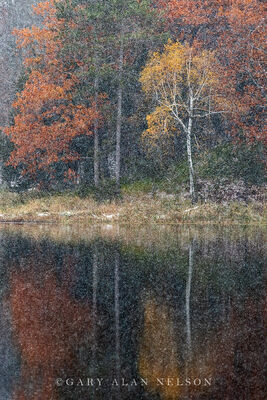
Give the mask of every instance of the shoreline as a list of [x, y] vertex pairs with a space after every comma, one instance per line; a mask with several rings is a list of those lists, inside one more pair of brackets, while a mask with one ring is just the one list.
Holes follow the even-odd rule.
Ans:
[[83, 224], [92, 223], [117, 223], [125, 225], [133, 224], [140, 225], [155, 223], [155, 224], [178, 225], [196, 224], [207, 225], [253, 225], [262, 226], [266, 225], [267, 206], [265, 202], [232, 202], [223, 203], [209, 202], [192, 205], [189, 200], [185, 200], [177, 198], [169, 198], [153, 197], [145, 195], [131, 196], [125, 196], [121, 199], [109, 200], [98, 202], [91, 197], [81, 198], [79, 196], [66, 194], [35, 198], [30, 198], [23, 201], [8, 205], [8, 201], [0, 207], [0, 224], [21, 223], [29, 223], [36, 224], [45, 223], [49, 224], [58, 223], [68, 223], [66, 224], [79, 223]]

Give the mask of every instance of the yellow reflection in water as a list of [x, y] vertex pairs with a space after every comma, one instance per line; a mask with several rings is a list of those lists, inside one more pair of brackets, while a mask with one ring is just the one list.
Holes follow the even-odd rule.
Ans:
[[184, 335], [179, 338], [179, 331], [183, 325], [180, 314], [174, 315], [166, 304], [155, 300], [155, 298], [148, 298], [144, 304], [144, 321], [143, 332], [139, 352], [139, 372], [143, 379], [147, 380], [147, 387], [149, 391], [155, 394], [159, 394], [161, 399], [166, 400], [178, 400], [186, 396], [198, 396], [202, 393], [206, 393], [210, 386], [207, 381], [211, 382], [214, 377], [214, 372], [217, 368], [214, 362], [215, 356], [218, 350], [217, 341], [213, 338], [210, 343], [210, 349], [203, 348], [194, 355], [188, 356], [183, 365], [179, 365], [178, 360], [179, 355], [178, 351], [182, 352], [182, 348], [178, 347], [179, 340], [185, 340]]
[[168, 309], [165, 305], [159, 304], [158, 305], [154, 299], [150, 299], [145, 302], [144, 309], [144, 329], [140, 347], [139, 360], [139, 371], [141, 376], [147, 380], [149, 390], [155, 393], [159, 393], [164, 400], [179, 399], [181, 392], [181, 387], [177, 386], [160, 385], [158, 379], [164, 380], [166, 383], [168, 378], [177, 377], [179, 376], [179, 370], [177, 362], [177, 351], [173, 321], [170, 317], [170, 313]]

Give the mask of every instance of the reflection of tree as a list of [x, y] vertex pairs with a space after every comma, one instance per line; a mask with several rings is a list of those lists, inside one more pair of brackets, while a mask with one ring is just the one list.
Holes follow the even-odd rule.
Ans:
[[[186, 344], [184, 362], [181, 362], [183, 350], [183, 343], [182, 336], [178, 336], [179, 332], [175, 331], [175, 327], [180, 326], [179, 321], [184, 327], [183, 312], [175, 316], [166, 303], [159, 300], [157, 301], [152, 297], [145, 302], [144, 309], [144, 325], [139, 356], [139, 370], [142, 377], [148, 380], [148, 386], [151, 391], [159, 394], [161, 398], [165, 400], [177, 399], [187, 396], [194, 398], [207, 391], [207, 387], [202, 386], [185, 385], [185, 379], [189, 378], [191, 382], [196, 378], [200, 378], [201, 380], [214, 378], [216, 369], [216, 364], [214, 360], [218, 346], [217, 336], [212, 337], [208, 347], [203, 352], [195, 351], [194, 355], [192, 351], [191, 322], [191, 296], [192, 278], [194, 266], [195, 240], [195, 236], [190, 242], [189, 246], [188, 261], [188, 271], [185, 290], [185, 312], [186, 316], [185, 327], [185, 342]], [[164, 381], [164, 385], [159, 385], [157, 379], [159, 378]], [[170, 377], [172, 380], [172, 384], [168, 386], [167, 381]], [[180, 382], [177, 384], [177, 377]]]
[[180, 386], [159, 386], [157, 382], [157, 378], [161, 378], [166, 379], [172, 377], [179, 377], [179, 371], [177, 363], [177, 346], [174, 328], [174, 324], [167, 306], [157, 303], [154, 298], [149, 298], [144, 305], [144, 325], [139, 356], [139, 370], [140, 374], [143, 378], [148, 380], [150, 390], [155, 393], [159, 392], [164, 399], [177, 399], [180, 392]]
[[[20, 348], [22, 360], [22, 388], [13, 399], [23, 399], [25, 395], [27, 400], [31, 399], [54, 400], [55, 378], [62, 375], [66, 368], [75, 368], [77, 361], [75, 357], [75, 350], [83, 341], [91, 326], [91, 310], [86, 304], [81, 304], [70, 295], [68, 286], [69, 282], [58, 283], [54, 272], [45, 272], [42, 277], [35, 275], [34, 267], [25, 272], [16, 272], [11, 276], [10, 303], [14, 333]], [[30, 381], [34, 381], [33, 386], [37, 384], [40, 388], [35, 387], [35, 397], [31, 397], [30, 393], [24, 393], [23, 386], [29, 388]], [[65, 265], [70, 268], [74, 263], [70, 258], [65, 260]], [[69, 277], [71, 271], [67, 271], [65, 276]]]
[[[98, 258], [99, 258], [97, 249], [95, 248], [94, 247], [93, 262], [93, 294], [93, 298], [92, 319], [92, 354], [91, 371], [94, 372], [95, 368], [96, 361], [97, 343], [97, 299], [98, 277]], [[95, 399], [95, 388], [94, 385], [92, 389], [93, 391], [93, 395]]]
[[[166, 305], [162, 305], [161, 301], [152, 297], [144, 303], [144, 323], [139, 354], [139, 372], [143, 379], [147, 379], [149, 391], [159, 395], [161, 399], [167, 400], [188, 398], [198, 400], [202, 395], [217, 400], [234, 400], [245, 399], [258, 400], [264, 398], [264, 357], [260, 350], [264, 348], [264, 336], [262, 322], [257, 302], [251, 298], [246, 299], [241, 305], [232, 303], [230, 307], [228, 323], [220, 324], [216, 326], [202, 338], [198, 337], [199, 342], [190, 358], [185, 360], [184, 365], [179, 359], [179, 351], [182, 347], [182, 338], [175, 334], [175, 328], [177, 319]], [[185, 385], [185, 377], [190, 377], [191, 383], [198, 376], [204, 383], [204, 378], [211, 379], [211, 386], [203, 386]], [[173, 378], [173, 386], [167, 386], [167, 378]], [[157, 385], [157, 378], [164, 380], [164, 386]], [[175, 386], [176, 377], [178, 377], [183, 386]]]
[[[114, 297], [115, 319], [115, 332], [116, 354], [116, 378], [117, 378], [119, 382], [121, 378], [121, 369], [120, 348], [120, 312], [119, 308], [120, 304], [119, 293], [119, 254], [116, 250], [115, 257], [115, 261], [114, 282], [115, 283], [114, 290]], [[119, 392], [118, 394], [118, 398], [120, 396]]]
[[[97, 309], [97, 295], [98, 275], [98, 254], [96, 249], [93, 256], [93, 337], [95, 338], [96, 331], [96, 327]], [[94, 341], [93, 345], [93, 349], [96, 350], [95, 348], [96, 346], [96, 342]]]
[[[121, 250], [118, 242], [92, 242], [92, 246], [77, 246], [73, 259], [65, 257], [69, 252], [74, 253], [72, 245], [57, 246], [48, 241], [42, 244], [31, 243], [13, 236], [8, 240], [4, 236], [1, 251], [5, 252], [3, 272], [13, 260], [20, 260], [21, 266], [30, 265], [28, 272], [17, 272], [12, 275], [9, 301], [13, 322], [13, 329], [20, 347], [23, 360], [23, 376], [20, 397], [18, 393], [12, 400], [33, 400], [31, 393], [26, 390], [38, 374], [41, 378], [33, 388], [36, 400], [47, 400], [49, 396], [49, 379], [45, 377], [45, 371], [51, 371], [51, 378], [57, 372], [55, 367], [64, 369], [63, 373], [73, 372], [77, 363], [77, 372], [85, 371], [80, 359], [88, 361], [86, 369], [112, 379], [117, 367], [121, 366], [122, 376], [135, 377], [136, 345], [139, 349], [138, 366], [141, 376], [148, 379], [148, 390], [163, 400], [188, 398], [195, 400], [202, 398], [221, 400], [264, 399], [262, 305], [260, 281], [262, 277], [263, 255], [243, 241], [233, 243], [220, 236], [215, 246], [215, 239], [196, 242], [192, 249], [192, 268], [190, 268], [187, 237], [182, 247], [172, 243], [168, 249], [170, 256], [163, 254], [154, 246], [152, 251], [137, 253], [135, 248], [124, 246], [120, 255], [115, 253]], [[212, 378], [212, 387], [183, 387], [157, 387], [156, 378], [180, 377], [183, 381], [186, 374], [186, 359], [188, 366], [188, 376], [193, 378], [197, 376]], [[31, 339], [22, 336], [39, 335], [38, 328], [47, 342], [63, 352], [53, 366], [52, 355], [47, 361], [40, 355], [38, 364], [39, 343], [33, 343], [33, 350], [30, 349]], [[73, 353], [77, 344], [89, 330], [93, 345], [90, 350], [81, 346], [78, 364]], [[71, 295], [70, 286], [76, 295], [84, 294], [85, 283], [87, 296], [93, 300], [92, 309], [78, 304]], [[38, 257], [36, 252], [55, 256], [48, 266], [44, 261], [26, 260], [26, 255], [30, 253]], [[42, 298], [47, 304], [47, 315], [60, 313], [65, 315], [64, 322], [60, 316], [56, 322], [42, 316]], [[63, 389], [50, 395], [53, 400], [71, 400], [71, 389], [62, 393]], [[75, 274], [75, 287], [70, 278], [74, 273], [66, 271], [66, 266], [71, 265], [79, 258], [79, 276]], [[111, 394], [109, 387], [95, 393], [95, 398], [109, 398]], [[62, 256], [64, 267], [64, 279], [61, 283], [51, 269], [57, 269], [59, 279]], [[146, 296], [144, 302], [140, 302], [140, 290], [150, 287], [150, 296]], [[190, 362], [186, 356], [186, 342], [193, 344]], [[139, 334], [140, 315], [140, 304], [144, 313], [144, 326]], [[187, 340], [186, 320], [190, 328], [191, 341]], [[59, 335], [58, 339], [46, 334], [46, 329]], [[77, 303], [77, 313], [67, 309]], [[121, 390], [121, 398], [127, 398], [127, 391]], [[80, 328], [72, 329], [71, 325], [80, 323]], [[101, 326], [96, 319], [101, 311]], [[175, 269], [169, 268], [174, 260]], [[89, 398], [82, 394], [78, 399]], [[135, 398], [142, 398], [138, 391]], [[37, 355], [33, 361], [31, 352]], [[230, 252], [234, 256], [230, 263]], [[136, 390], [146, 391], [139, 386]], [[39, 382], [44, 382], [43, 390]], [[5, 331], [2, 338], [8, 337]], [[175, 248], [173, 255], [169, 250]], [[76, 321], [80, 318], [87, 321]]]
[[187, 353], [187, 361], [190, 362], [192, 357], [192, 348], [191, 331], [191, 327], [190, 308], [190, 304], [191, 286], [192, 276], [194, 261], [193, 256], [194, 258], [194, 239], [193, 239], [190, 244], [189, 248], [189, 252], [188, 273], [188, 277], [186, 285], [186, 331]]
[[[209, 393], [209, 387], [204, 386], [204, 378], [215, 378], [219, 368], [215, 360], [220, 342], [220, 338], [217, 335], [211, 338], [206, 348], [203, 352], [195, 351], [196, 354], [188, 353], [188, 336], [186, 336], [186, 351], [184, 364], [180, 360], [183, 347], [183, 336], [178, 336], [179, 332], [176, 333], [177, 319], [182, 320], [182, 311], [180, 315], [174, 316], [167, 305], [158, 301], [153, 298], [149, 298], [145, 303], [144, 308], [144, 324], [139, 355], [139, 371], [143, 379], [147, 379], [148, 384], [148, 388], [151, 392], [159, 394], [161, 399], [167, 400], [178, 399], [188, 396], [193, 399], [198, 399], [200, 394]], [[193, 380], [199, 377], [202, 381], [201, 386], [193, 386]], [[186, 377], [190, 379], [192, 384], [189, 386], [184, 385]], [[164, 381], [164, 386], [158, 384], [157, 377]], [[172, 379], [172, 385], [167, 386], [168, 378]], [[224, 358], [222, 363], [226, 362], [226, 358]], [[177, 377], [180, 383], [177, 384]]]
[[10, 316], [10, 311], [7, 303], [5, 297], [0, 289], [0, 399], [7, 400], [12, 400], [12, 389], [18, 382], [19, 374], [18, 363], [19, 359], [19, 355], [13, 345], [11, 325]]

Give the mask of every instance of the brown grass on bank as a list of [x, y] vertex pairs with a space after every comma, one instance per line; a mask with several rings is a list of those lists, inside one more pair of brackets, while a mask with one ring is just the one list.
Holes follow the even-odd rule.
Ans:
[[19, 195], [14, 193], [7, 192], [0, 195], [0, 221], [31, 221], [42, 222], [46, 221], [71, 222], [116, 222], [128, 224], [164, 223], [171, 224], [190, 223], [211, 224], [252, 224], [261, 225], [266, 223], [266, 204], [258, 203], [233, 202], [223, 203], [200, 203], [193, 205], [187, 200], [182, 200], [174, 196], [170, 197], [159, 194], [155, 195], [145, 194], [141, 194], [132, 195], [126, 194], [120, 199], [106, 200], [99, 203], [91, 197], [82, 198], [77, 195], [70, 193], [32, 198], [31, 196], [21, 199]]

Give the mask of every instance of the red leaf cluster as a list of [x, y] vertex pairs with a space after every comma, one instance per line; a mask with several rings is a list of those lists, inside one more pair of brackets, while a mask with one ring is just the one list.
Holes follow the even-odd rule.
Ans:
[[95, 121], [102, 121], [93, 101], [87, 100], [86, 104], [78, 104], [75, 100], [76, 89], [79, 81], [74, 68], [75, 61], [66, 55], [62, 56], [61, 53], [64, 43], [61, 42], [59, 33], [65, 22], [56, 18], [55, 13], [54, 0], [39, 3], [34, 12], [44, 17], [43, 28], [36, 27], [28, 28], [16, 31], [18, 46], [26, 51], [25, 66], [30, 71], [29, 76], [22, 92], [17, 94], [17, 98], [13, 105], [17, 113], [14, 119], [14, 125], [4, 130], [16, 147], [10, 156], [9, 163], [15, 167], [22, 163], [25, 167], [24, 171], [33, 175], [40, 169], [48, 169], [54, 163], [61, 161], [66, 162], [73, 161], [79, 158], [79, 154], [72, 150], [70, 144], [76, 136], [92, 134], [92, 127]]
[[197, 46], [203, 46], [215, 50], [222, 67], [222, 85], [225, 89], [228, 99], [232, 101], [233, 106], [232, 125], [234, 133], [243, 133], [249, 141], [266, 141], [266, 131], [264, 127], [264, 94], [265, 72], [265, 58], [264, 39], [266, 35], [265, 14], [265, 6], [263, 1], [255, 0], [160, 0], [160, 4], [166, 11], [167, 18], [171, 27], [175, 26], [180, 28], [179, 36], [193, 43]]

